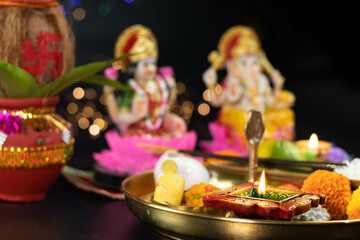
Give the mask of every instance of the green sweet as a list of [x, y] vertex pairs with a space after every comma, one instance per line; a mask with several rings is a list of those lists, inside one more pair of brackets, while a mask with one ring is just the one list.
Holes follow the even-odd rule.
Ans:
[[261, 143], [259, 147], [259, 152], [258, 150], [259, 157], [264, 158], [286, 159], [289, 159], [302, 161], [313, 160], [314, 156], [311, 154], [307, 153], [303, 154], [298, 146], [293, 142], [285, 140], [283, 140], [277, 139], [279, 140], [274, 140]]
[[294, 143], [289, 141], [281, 140], [275, 140], [275, 145], [272, 152], [272, 158], [283, 159], [305, 160], [307, 160], [305, 155], [302, 154], [298, 146]]

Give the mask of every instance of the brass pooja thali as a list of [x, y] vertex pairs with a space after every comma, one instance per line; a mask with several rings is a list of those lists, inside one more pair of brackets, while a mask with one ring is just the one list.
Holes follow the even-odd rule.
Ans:
[[[131, 176], [123, 181], [122, 186], [122, 190], [125, 195], [128, 207], [139, 219], [143, 221], [153, 230], [162, 237], [169, 239], [311, 239], [321, 238], [332, 239], [350, 239], [357, 233], [360, 226], [360, 220], [315, 221], [317, 222], [254, 219], [238, 218], [233, 212], [218, 209], [199, 207], [174, 206], [159, 204], [151, 200], [155, 189], [153, 171], [147, 171], [140, 174]], [[244, 176], [226, 173], [219, 171], [213, 169], [209, 169], [212, 175], [210, 183], [222, 188], [245, 182]], [[270, 175], [268, 180], [272, 180]]]

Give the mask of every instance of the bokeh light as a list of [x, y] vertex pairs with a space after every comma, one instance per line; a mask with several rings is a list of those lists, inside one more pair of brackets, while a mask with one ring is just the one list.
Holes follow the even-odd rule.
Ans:
[[73, 12], [73, 18], [78, 21], [79, 21], [83, 20], [86, 16], [86, 11], [82, 8], [76, 8]]
[[99, 126], [95, 125], [91, 125], [89, 128], [89, 132], [92, 136], [96, 136], [100, 133], [100, 129]]
[[186, 114], [191, 114], [193, 110], [191, 107], [187, 106], [186, 106], [182, 108], [182, 111]]
[[77, 122], [82, 118], [86, 118], [84, 114], [81, 112], [77, 114], [76, 113], [75, 119]]
[[89, 120], [86, 118], [81, 118], [78, 120], [78, 124], [79, 128], [84, 129], [88, 128], [90, 123], [89, 124]]
[[105, 131], [106, 130], [108, 126], [108, 123], [105, 119], [104, 121], [104, 125], [102, 129], [101, 130], [101, 131]]
[[107, 3], [101, 3], [98, 8], [98, 11], [99, 15], [104, 16], [108, 16], [110, 14], [111, 10], [111, 8], [109, 4]]
[[186, 90], [186, 87], [184, 83], [182, 82], [177, 82], [176, 84], [177, 86], [177, 90], [179, 95], [183, 94]]
[[94, 112], [93, 117], [92, 115], [93, 120], [98, 119], [96, 118], [101, 118], [102, 120], [103, 116], [102, 113], [98, 112]]
[[107, 99], [105, 94], [102, 94], [99, 99], [100, 103], [103, 105], [107, 105]]
[[192, 114], [192, 111], [191, 113], [185, 114], [183, 116], [184, 119], [186, 120], [191, 118]]
[[98, 118], [94, 120], [94, 125], [96, 125], [101, 129], [99, 130], [103, 130], [105, 127], [106, 123], [103, 119], [99, 118]]
[[85, 98], [90, 99], [88, 100], [92, 100], [96, 98], [97, 94], [96, 90], [92, 88], [87, 88], [85, 91]]
[[88, 106], [86, 106], [82, 111], [82, 112], [85, 116], [85, 117], [89, 118], [93, 116], [94, 112], [94, 109], [92, 107]]
[[128, 3], [132, 3], [136, 0], [124, 0], [124, 2]]
[[191, 123], [190, 122], [190, 119], [192, 115], [194, 109], [194, 105], [193, 103], [189, 101], [186, 101], [182, 103], [181, 108], [181, 114], [182, 112], [181, 116], [185, 119], [187, 124]]
[[68, 113], [73, 114], [74, 114], [78, 111], [78, 107], [76, 103], [71, 102], [71, 104], [70, 102], [67, 106], [67, 109]]
[[85, 93], [84, 89], [80, 87], [78, 87], [73, 90], [73, 94], [74, 98], [78, 99], [82, 99], [84, 97]]
[[203, 99], [207, 101], [211, 101], [211, 96], [210, 91], [211, 90], [207, 89], [203, 92]]
[[207, 116], [205, 115], [209, 114], [210, 110], [210, 106], [206, 103], [201, 103], [198, 107], [198, 111], [200, 115]]
[[192, 112], [194, 108], [194, 104], [193, 103], [189, 101], [186, 101], [182, 103], [182, 110], [185, 112]]

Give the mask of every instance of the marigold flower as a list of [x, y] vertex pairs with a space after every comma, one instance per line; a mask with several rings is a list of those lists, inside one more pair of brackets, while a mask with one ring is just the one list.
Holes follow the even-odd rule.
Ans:
[[351, 199], [347, 207], [347, 211], [346, 212], [349, 217], [355, 209], [359, 209], [358, 212], [360, 211], [360, 185], [359, 188], [353, 192]]
[[358, 208], [353, 209], [349, 215], [348, 216], [348, 220], [355, 219], [360, 219], [360, 206], [356, 207]]
[[303, 191], [326, 195], [325, 204], [321, 205], [326, 208], [332, 219], [339, 220], [346, 219], [346, 209], [351, 198], [351, 187], [350, 180], [344, 176], [337, 173], [324, 170], [318, 170], [309, 175], [309, 176], [303, 183], [301, 190]]

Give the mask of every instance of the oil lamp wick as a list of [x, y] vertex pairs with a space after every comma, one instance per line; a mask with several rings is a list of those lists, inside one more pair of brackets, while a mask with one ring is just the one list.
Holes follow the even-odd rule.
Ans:
[[258, 165], [258, 159], [257, 155], [258, 147], [260, 141], [264, 133], [264, 126], [263, 124], [261, 112], [254, 110], [250, 110], [249, 117], [249, 119], [245, 128], [245, 132], [249, 145], [249, 177], [248, 182], [253, 183], [255, 182], [255, 176]]

